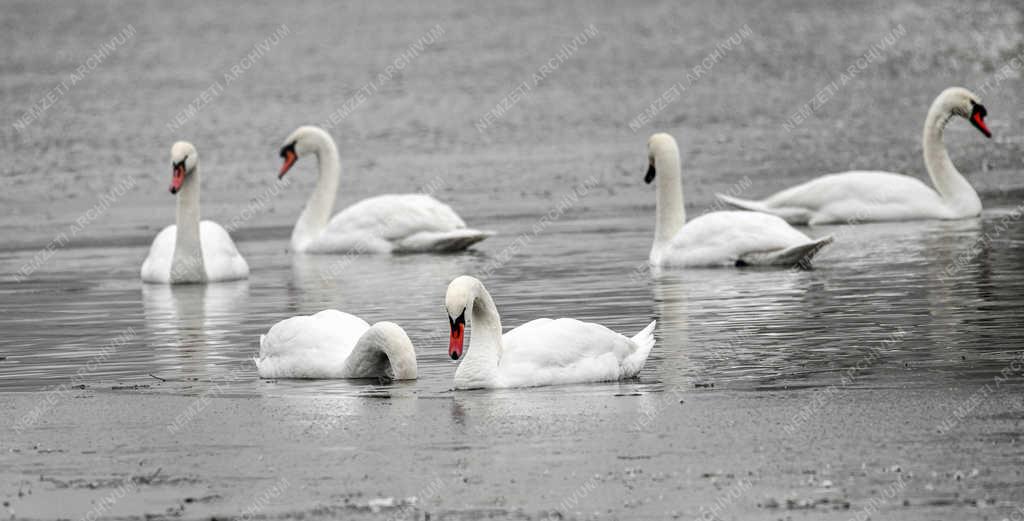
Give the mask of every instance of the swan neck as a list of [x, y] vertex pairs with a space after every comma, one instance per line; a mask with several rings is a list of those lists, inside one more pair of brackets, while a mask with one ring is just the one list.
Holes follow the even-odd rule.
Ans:
[[387, 360], [388, 367], [383, 371], [391, 378], [400, 380], [415, 379], [417, 374], [417, 369], [415, 357], [415, 350], [411, 342], [401, 328], [391, 322], [378, 322], [372, 326], [362, 335], [346, 360], [346, 372], [351, 375], [361, 376], [366, 374], [366, 368], [361, 366], [369, 360], [377, 359], [382, 354]]
[[292, 238], [293, 249], [302, 250], [311, 242], [317, 238], [326, 228], [332, 212], [338, 189], [340, 174], [340, 158], [335, 144], [329, 136], [325, 136], [320, 141], [316, 154], [318, 166], [318, 176], [316, 184], [293, 231]]
[[197, 164], [190, 174], [186, 176], [177, 194], [176, 225], [175, 246], [171, 270], [171, 282], [200, 282], [205, 280], [205, 270], [200, 235], [200, 187], [201, 183], [199, 166]]
[[416, 379], [417, 371], [415, 356], [409, 356], [409, 352], [402, 349], [403, 344], [396, 343], [395, 341], [387, 341], [380, 349], [388, 359], [391, 369], [390, 378], [401, 380]]
[[478, 285], [475, 296], [469, 305], [468, 325], [471, 327], [469, 347], [457, 370], [456, 378], [485, 386], [493, 384], [496, 378], [502, 351], [502, 328], [499, 315], [493, 300], [489, 293], [483, 286]]
[[943, 107], [941, 100], [936, 100], [929, 111], [923, 131], [923, 154], [926, 167], [933, 184], [936, 190], [946, 203], [969, 208], [977, 206], [980, 212], [980, 201], [975, 190], [957, 169], [950, 158], [943, 140], [945, 126], [952, 117], [952, 113]]
[[655, 157], [657, 186], [655, 246], [666, 244], [672, 240], [685, 223], [685, 212], [680, 161], [678, 150], [663, 151], [659, 156]]

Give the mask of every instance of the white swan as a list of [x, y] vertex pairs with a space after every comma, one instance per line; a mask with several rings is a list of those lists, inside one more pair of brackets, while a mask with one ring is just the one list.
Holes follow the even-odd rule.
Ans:
[[249, 267], [238, 251], [228, 232], [218, 224], [209, 220], [200, 221], [200, 185], [199, 162], [197, 151], [191, 143], [178, 141], [171, 148], [171, 158], [173, 173], [170, 192], [177, 195], [176, 225], [168, 225], [156, 236], [141, 269], [141, 280], [151, 283], [202, 283], [246, 279], [249, 275]]
[[832, 242], [833, 238], [829, 236], [819, 239], [811, 239], [778, 217], [761, 213], [741, 211], [725, 211], [709, 212], [686, 223], [681, 178], [680, 156], [676, 141], [669, 134], [657, 133], [648, 140], [649, 166], [644, 182], [651, 183], [657, 176], [656, 225], [655, 238], [648, 260], [653, 266], [672, 267], [699, 267], [753, 265], [808, 265], [812, 257], [822, 248]]
[[777, 215], [794, 224], [815, 224], [918, 220], [923, 219], [960, 219], [978, 216], [983, 208], [976, 192], [950, 160], [942, 138], [945, 126], [954, 115], [966, 118], [987, 137], [992, 137], [984, 121], [987, 112], [977, 96], [964, 88], [954, 87], [945, 90], [933, 101], [926, 118], [923, 133], [923, 152], [925, 164], [935, 189], [915, 178], [900, 174], [874, 171], [854, 171], [827, 175], [777, 193], [758, 202], [718, 194], [718, 199], [738, 207]]
[[429, 195], [421, 194], [382, 195], [365, 199], [350, 206], [330, 218], [338, 187], [340, 172], [340, 159], [335, 143], [329, 134], [319, 127], [302, 126], [289, 135], [279, 153], [284, 160], [278, 177], [283, 177], [301, 156], [314, 153], [318, 158], [319, 174], [315, 188], [293, 230], [291, 238], [292, 249], [297, 252], [322, 253], [446, 252], [463, 250], [489, 237], [492, 233], [467, 228], [463, 220], [449, 207]]
[[[654, 344], [654, 321], [631, 339], [600, 325], [567, 318], [533, 320], [503, 334], [499, 315], [490, 295], [479, 280], [469, 276], [460, 276], [450, 283], [446, 296], [446, 304], [451, 328], [449, 354], [454, 361], [463, 358], [455, 373], [455, 389], [523, 387], [616, 380], [635, 377], [643, 366]], [[464, 332], [467, 321], [473, 329], [468, 350], [463, 359]]]
[[265, 336], [261, 334], [259, 356], [255, 360], [259, 376], [263, 378], [292, 378], [315, 379], [344, 378], [387, 378], [395, 380], [417, 379], [417, 362], [413, 344], [402, 328], [391, 322], [381, 321], [371, 326], [359, 317], [332, 309], [313, 314], [292, 317], [276, 323]]

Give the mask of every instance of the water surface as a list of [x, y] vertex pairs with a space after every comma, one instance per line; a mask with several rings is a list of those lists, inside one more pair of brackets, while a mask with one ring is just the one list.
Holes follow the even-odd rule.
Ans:
[[[79, 517], [121, 483], [139, 487], [103, 516], [180, 515], [189, 518], [236, 515], [256, 503], [266, 516], [498, 518], [698, 518], [715, 507], [717, 518], [780, 518], [806, 508], [816, 517], [850, 518], [881, 497], [891, 518], [1005, 517], [1021, 506], [1021, 364], [1024, 263], [1021, 92], [1016, 76], [984, 90], [994, 140], [955, 120], [946, 130], [951, 157], [981, 194], [986, 210], [977, 220], [810, 227], [806, 234], [837, 236], [810, 271], [748, 268], [652, 273], [644, 264], [653, 234], [654, 188], [643, 184], [647, 134], [671, 131], [682, 144], [687, 211], [693, 216], [714, 207], [715, 191], [757, 197], [826, 172], [873, 167], [924, 177], [919, 138], [924, 114], [935, 94], [954, 83], [977, 89], [1022, 48], [1020, 5], [1007, 3], [793, 2], [778, 7], [745, 2], [681, 4], [524, 4], [484, 10], [458, 1], [426, 6], [191, 5], [183, 9], [155, 3], [51, 4], [8, 2], [4, 8], [0, 121], [13, 122], [128, 23], [136, 34], [27, 128], [0, 127], [6, 187], [0, 194], [0, 400], [6, 414], [0, 492], [18, 515], [34, 518]], [[630, 336], [656, 318], [658, 344], [639, 378], [628, 382], [494, 392], [452, 393], [443, 297], [449, 280], [464, 273], [483, 277], [508, 328], [542, 316], [594, 320]], [[288, 235], [315, 180], [314, 163], [303, 159], [282, 185], [275, 180], [280, 142], [296, 125], [320, 122], [372, 82], [377, 88], [333, 129], [345, 166], [337, 208], [372, 194], [429, 188], [474, 226], [498, 232], [469, 253], [446, 255], [337, 257], [288, 253]], [[412, 383], [259, 381], [252, 363], [260, 335], [278, 320], [329, 308], [402, 325], [417, 346], [421, 379]], [[175, 217], [167, 150], [177, 138], [195, 142], [203, 161], [203, 216], [225, 224], [244, 215], [233, 235], [253, 271], [248, 282], [175, 288], [142, 284], [137, 274], [152, 237]], [[900, 23], [906, 35], [794, 130], [782, 127], [787, 118]], [[747, 25], [753, 33], [641, 129], [628, 123], [729, 37]], [[599, 32], [483, 132], [475, 123], [591, 23]], [[284, 23], [290, 31], [192, 119], [175, 129], [167, 122]], [[435, 25], [445, 32], [385, 83], [377, 75]], [[257, 502], [284, 477], [288, 491]], [[130, 187], [105, 204], [116, 186]], [[888, 486], [908, 482], [889, 498]]]

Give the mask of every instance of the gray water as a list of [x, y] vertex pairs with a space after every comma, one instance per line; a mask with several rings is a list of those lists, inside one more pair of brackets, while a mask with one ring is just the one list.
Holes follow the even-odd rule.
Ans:
[[[852, 518], [882, 497], [884, 518], [1002, 518], [1022, 508], [1021, 450], [1024, 242], [1020, 79], [1015, 74], [982, 92], [995, 138], [987, 141], [962, 120], [951, 123], [945, 138], [954, 161], [978, 190], [987, 209], [978, 220], [808, 227], [808, 235], [837, 235], [811, 270], [731, 269], [650, 273], [645, 263], [653, 232], [653, 187], [643, 184], [647, 134], [669, 130], [681, 142], [688, 213], [713, 210], [715, 191], [756, 197], [826, 172], [873, 167], [925, 177], [918, 138], [926, 107], [943, 87], [959, 84], [977, 90], [1023, 48], [1021, 7], [1012, 3], [838, 2], [651, 4], [521, 4], [484, 10], [474, 6], [199, 5], [7, 2], [3, 6], [2, 143], [6, 188], [0, 194], [0, 400], [6, 416], [0, 490], [13, 516], [80, 518], [121, 482], [139, 487], [100, 516], [180, 515], [191, 518], [240, 514], [254, 504], [267, 517], [467, 518], [698, 518], [718, 504], [717, 518], [773, 518], [808, 510], [816, 517]], [[483, 277], [508, 328], [540, 316], [573, 316], [631, 334], [657, 318], [657, 344], [639, 379], [627, 382], [499, 392], [452, 393], [443, 298], [448, 281], [463, 273]], [[333, 128], [345, 168], [337, 208], [372, 194], [429, 188], [474, 226], [499, 233], [465, 254], [343, 257], [291, 255], [287, 238], [315, 178], [314, 163], [302, 160], [283, 185], [275, 182], [280, 141], [299, 124], [322, 123], [370, 83], [373, 91]], [[251, 361], [259, 336], [278, 320], [327, 308], [402, 324], [418, 349], [420, 379], [413, 383], [259, 381]], [[233, 234], [253, 273], [248, 282], [175, 288], [141, 284], [137, 273], [154, 234], [175, 218], [167, 150], [177, 138], [194, 142], [203, 160], [203, 217], [239, 225]], [[905, 34], [796, 129], [783, 124], [803, 104], [900, 23]], [[628, 124], [707, 55], [746, 26], [750, 34], [636, 132]], [[24, 129], [13, 123], [128, 25], [131, 36]], [[482, 131], [480, 119], [593, 23], [589, 40]], [[285, 32], [183, 126], [171, 123], [188, 104], [282, 26]], [[435, 26], [443, 33], [386, 81], [377, 76]], [[286, 492], [256, 501], [280, 476], [287, 478]], [[892, 498], [884, 492], [905, 477], [909, 484]]]

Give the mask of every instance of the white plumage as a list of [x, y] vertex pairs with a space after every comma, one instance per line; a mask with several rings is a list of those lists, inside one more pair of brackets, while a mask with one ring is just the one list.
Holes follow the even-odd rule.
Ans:
[[[530, 321], [502, 335], [500, 318], [491, 297], [480, 281], [472, 277], [462, 275], [451, 282], [446, 295], [446, 307], [453, 325], [450, 355], [453, 359], [463, 358], [454, 377], [455, 389], [526, 387], [605, 381], [633, 378], [640, 372], [655, 343], [653, 321], [631, 339], [600, 325], [567, 318], [554, 320], [545, 318]], [[463, 338], [462, 328], [466, 323], [472, 328], [469, 348], [462, 358]], [[464, 317], [464, 323], [450, 317]]]
[[960, 219], [978, 216], [982, 209], [981, 201], [974, 189], [955, 167], [949, 157], [942, 138], [945, 127], [953, 116], [965, 117], [986, 136], [991, 136], [984, 122], [986, 110], [975, 95], [966, 89], [953, 87], [945, 90], [934, 100], [926, 118], [922, 139], [925, 164], [935, 188], [929, 187], [919, 179], [896, 173], [873, 171], [855, 171], [826, 175], [777, 193], [763, 200], [749, 200], [718, 194], [719, 199], [739, 208], [774, 214], [793, 224], [827, 224], [832, 223], [855, 224], [866, 222], [918, 220], [923, 219]]
[[248, 278], [249, 268], [227, 231], [217, 223], [208, 220], [200, 221], [200, 178], [197, 152], [194, 146], [186, 142], [176, 142], [172, 148], [172, 164], [174, 168], [171, 191], [177, 195], [177, 224], [168, 226], [156, 235], [139, 273], [142, 280], [151, 283], [203, 283], [236, 280]]
[[280, 154], [285, 160], [280, 175], [284, 175], [301, 156], [314, 153], [318, 158], [319, 174], [316, 185], [292, 233], [291, 244], [294, 251], [313, 253], [380, 253], [441, 252], [460, 251], [488, 237], [493, 233], [467, 228], [465, 223], [449, 206], [426, 194], [381, 195], [357, 202], [331, 217], [340, 177], [340, 158], [334, 141], [326, 131], [317, 127], [304, 126], [295, 130], [285, 141]]
[[502, 338], [502, 356], [498, 366], [500, 387], [524, 387], [583, 382], [611, 381], [635, 377], [642, 368], [655, 342], [653, 334], [656, 323], [654, 320], [633, 338], [629, 338], [602, 325], [569, 318], [549, 319], [534, 319], [505, 333]]
[[416, 194], [386, 194], [365, 199], [346, 208], [332, 217], [323, 233], [305, 247], [305, 251], [312, 253], [350, 252], [371, 253], [434, 251], [454, 251], [463, 249], [487, 236], [476, 230], [467, 229], [463, 220], [447, 205], [428, 195]]
[[650, 260], [655, 264], [665, 267], [699, 267], [747, 265], [795, 265], [805, 260], [809, 262], [816, 252], [833, 241], [831, 236], [816, 240], [811, 239], [777, 216], [747, 211], [709, 212], [686, 223], [667, 245], [663, 246]]
[[[199, 224], [201, 249], [206, 273], [206, 282], [226, 281], [244, 279], [249, 276], [249, 269], [245, 260], [238, 251], [228, 232], [220, 225], [212, 221], [204, 220]], [[142, 281], [153, 283], [172, 283], [172, 263], [175, 247], [177, 225], [168, 225], [155, 237], [141, 270]]]
[[402, 328], [391, 322], [379, 322], [371, 326], [359, 317], [336, 310], [325, 310], [315, 314], [291, 317], [275, 324], [266, 335], [261, 335], [259, 354], [255, 361], [260, 378], [298, 378], [307, 379], [364, 378], [415, 379], [417, 375], [417, 364], [414, 346]]
[[747, 265], [808, 265], [819, 250], [832, 242], [831, 236], [815, 240], [798, 231], [777, 216], [747, 211], [724, 211], [707, 213], [687, 222], [684, 209], [679, 150], [674, 138], [661, 132], [652, 136], [648, 143], [650, 166], [645, 180], [649, 183], [657, 178], [656, 232], [649, 258], [651, 265], [662, 267], [705, 267]]

